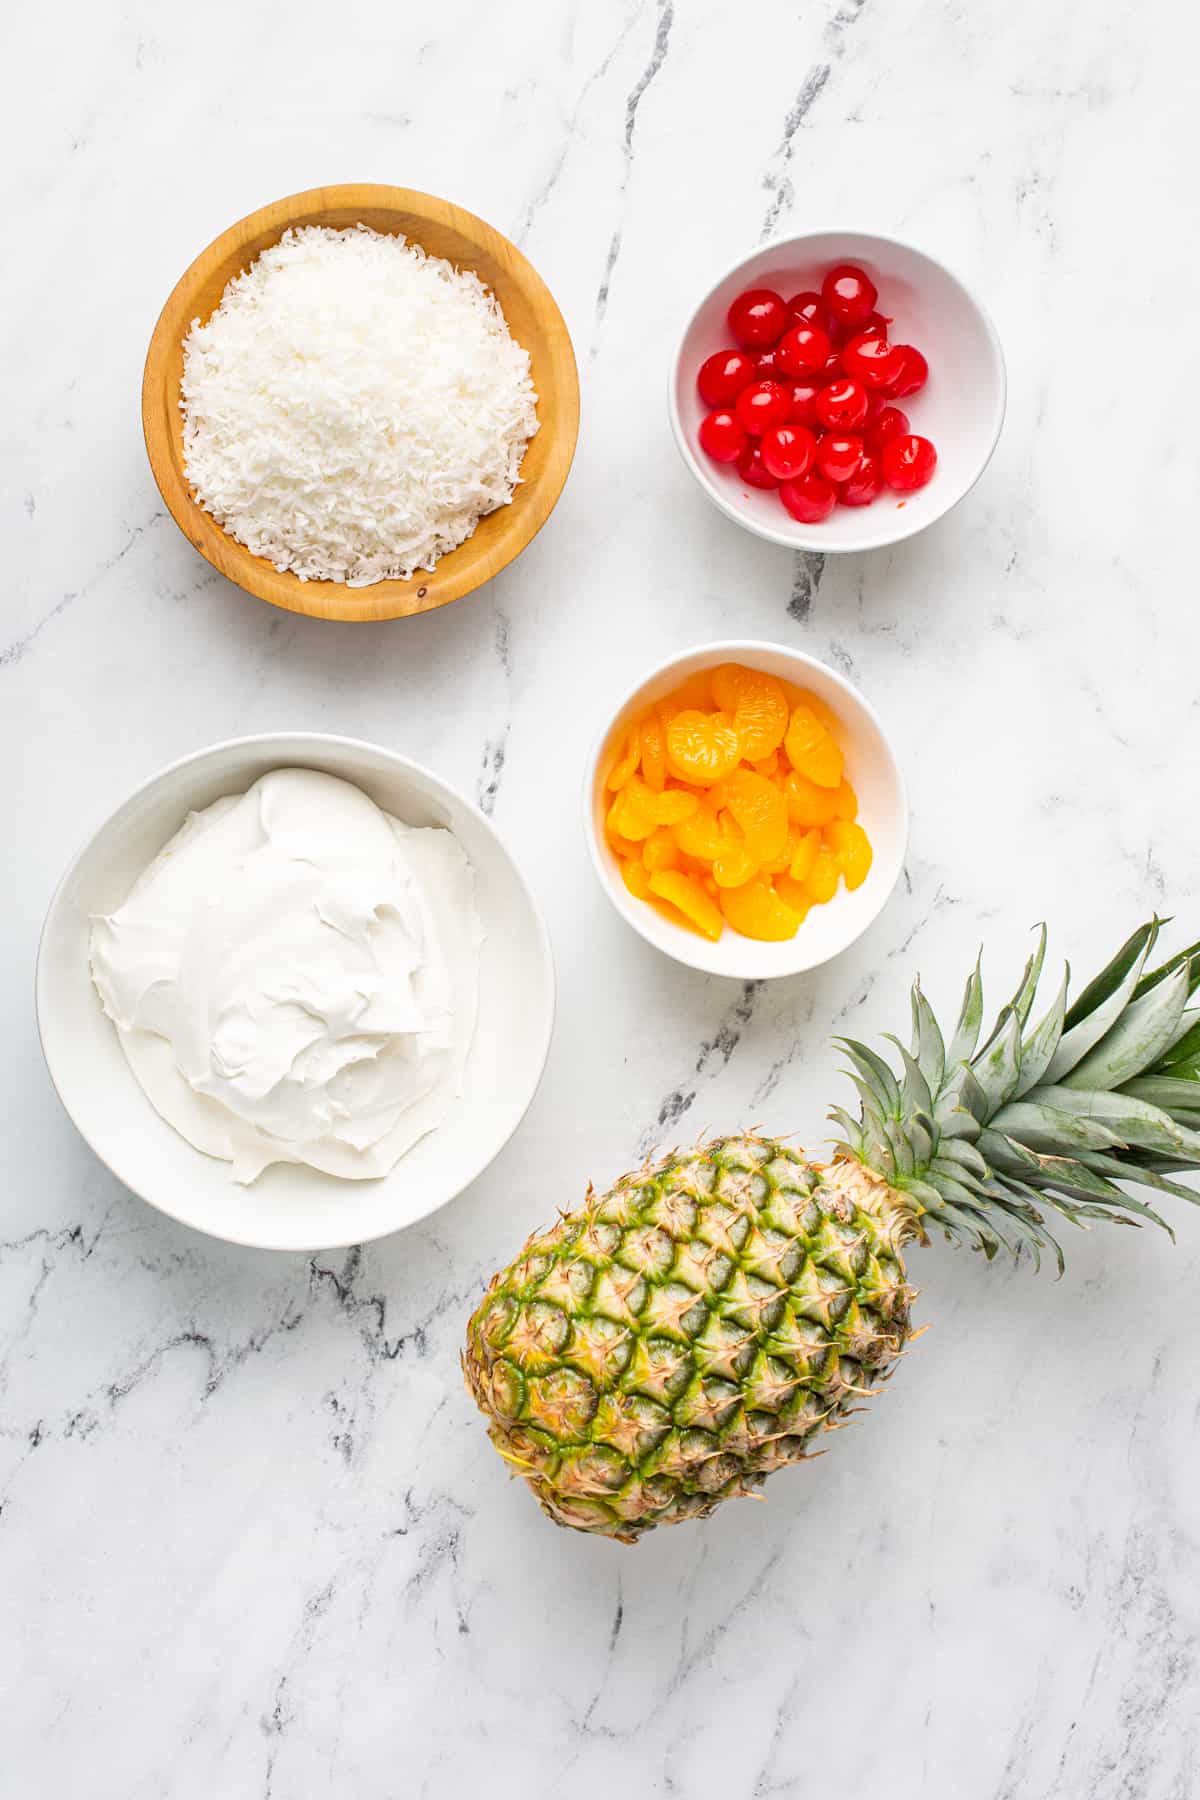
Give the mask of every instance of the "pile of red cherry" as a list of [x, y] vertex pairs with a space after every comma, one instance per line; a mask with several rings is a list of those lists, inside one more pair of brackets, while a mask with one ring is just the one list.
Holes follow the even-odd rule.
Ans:
[[877, 288], [863, 269], [847, 263], [830, 268], [818, 291], [803, 291], [788, 301], [772, 289], [755, 288], [742, 292], [729, 307], [728, 322], [738, 348], [723, 349], [705, 360], [698, 373], [699, 395], [711, 409], [698, 429], [700, 446], [713, 461], [735, 464], [741, 479], [755, 488], [776, 489], [787, 512], [808, 525], [826, 519], [836, 505], [869, 506], [886, 487], [903, 492], [924, 486], [934, 473], [938, 455], [930, 440], [910, 433], [908, 416], [894, 402], [916, 393], [928, 379], [928, 363], [918, 348], [888, 343], [889, 320], [876, 310]]

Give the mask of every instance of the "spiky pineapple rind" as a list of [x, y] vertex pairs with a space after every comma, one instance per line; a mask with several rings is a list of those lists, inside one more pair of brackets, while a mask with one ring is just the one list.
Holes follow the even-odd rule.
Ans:
[[498, 1449], [557, 1523], [630, 1541], [657, 1525], [705, 1515], [722, 1499], [757, 1492], [771, 1471], [807, 1457], [820, 1433], [839, 1424], [890, 1370], [908, 1337], [911, 1299], [901, 1252], [916, 1216], [878, 1177], [856, 1164], [816, 1165], [774, 1140], [744, 1136], [700, 1145], [627, 1177], [528, 1242], [515, 1262], [494, 1278], [469, 1324], [464, 1374]]

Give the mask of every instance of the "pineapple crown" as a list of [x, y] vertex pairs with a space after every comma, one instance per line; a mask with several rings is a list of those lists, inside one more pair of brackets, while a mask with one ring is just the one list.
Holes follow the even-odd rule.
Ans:
[[1093, 1218], [1134, 1225], [1145, 1219], [1171, 1230], [1153, 1208], [1118, 1185], [1126, 1182], [1200, 1204], [1200, 1194], [1171, 1177], [1200, 1167], [1200, 1008], [1187, 1005], [1200, 983], [1200, 944], [1193, 944], [1150, 971], [1146, 967], [1163, 922], [1156, 917], [1136, 930], [1107, 966], [1068, 1005], [1069, 967], [1052, 1004], [1032, 1030], [1028, 1029], [1047, 946], [1044, 925], [1017, 990], [979, 1049], [984, 996], [978, 962], [970, 977], [949, 1047], [917, 980], [912, 991], [912, 1041], [908, 1050], [893, 1037], [903, 1067], [899, 1076], [878, 1053], [854, 1039], [841, 1038], [863, 1106], [857, 1120], [838, 1107], [830, 1115], [844, 1133], [836, 1149], [873, 1170], [949, 1236], [993, 1256], [999, 1248], [1053, 1251], [1061, 1274], [1063, 1251], [1046, 1223], [1048, 1211], [1085, 1228]]

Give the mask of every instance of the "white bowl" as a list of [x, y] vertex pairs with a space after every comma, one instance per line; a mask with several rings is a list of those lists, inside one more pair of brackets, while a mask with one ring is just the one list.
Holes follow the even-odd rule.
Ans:
[[[944, 515], [973, 488], [990, 460], [1002, 427], [1006, 398], [1005, 366], [998, 336], [981, 302], [938, 259], [894, 238], [866, 232], [816, 231], [774, 242], [734, 265], [714, 285], [686, 325], [671, 371], [669, 401], [671, 424], [683, 459], [707, 496], [729, 517], [761, 537], [791, 548], [834, 553], [875, 549], [907, 539]], [[817, 289], [830, 265], [850, 260], [864, 267], [879, 288], [878, 310], [893, 318], [890, 341], [916, 344], [928, 357], [930, 373], [926, 387], [898, 405], [910, 416], [912, 431], [931, 439], [938, 452], [938, 469], [925, 487], [903, 495], [886, 489], [870, 507], [839, 507], [821, 524], [805, 525], [791, 518], [774, 492], [748, 488], [733, 466], [716, 464], [699, 449], [696, 432], [707, 410], [695, 386], [700, 365], [711, 354], [733, 343], [725, 317], [731, 301], [746, 288], [766, 285], [786, 298], [803, 289]]]
[[[847, 948], [867, 929], [885, 905], [901, 872], [907, 842], [908, 810], [903, 778], [877, 714], [852, 684], [816, 659], [784, 646], [764, 642], [732, 640], [701, 645], [660, 665], [629, 694], [600, 734], [588, 764], [584, 795], [585, 829], [593, 864], [603, 887], [619, 914], [649, 943], [681, 963], [701, 971], [746, 980], [788, 976], [820, 966]], [[829, 705], [840, 721], [839, 741], [845, 753], [846, 774], [858, 793], [860, 818], [875, 851], [872, 866], [864, 884], [852, 893], [841, 886], [831, 903], [813, 907], [794, 938], [780, 943], [748, 939], [727, 926], [715, 943], [670, 920], [629, 892], [605, 836], [604, 823], [610, 799], [605, 781], [626, 731], [638, 716], [696, 672], [729, 662], [756, 668], [807, 689]]]
[[[555, 987], [551, 946], [538, 906], [503, 843], [479, 810], [427, 770], [384, 747], [323, 734], [287, 732], [220, 743], [168, 766], [135, 791], [103, 824], [70, 866], [50, 903], [38, 956], [36, 995], [39, 1030], [51, 1077], [68, 1114], [97, 1155], [133, 1191], [173, 1219], [234, 1243], [283, 1251], [355, 1245], [404, 1228], [438, 1210], [481, 1173], [516, 1131], [538, 1087], [552, 1035]], [[450, 826], [477, 872], [477, 899], [484, 930], [478, 1024], [460, 1095], [442, 1126], [416, 1144], [382, 1180], [346, 1181], [303, 1167], [274, 1165], [248, 1188], [232, 1182], [228, 1164], [200, 1153], [160, 1118], [136, 1081], [91, 982], [88, 959], [89, 918], [123, 903], [134, 881], [193, 810], [248, 788], [260, 775], [283, 766], [302, 766], [342, 777], [358, 785], [382, 808], [410, 824]]]

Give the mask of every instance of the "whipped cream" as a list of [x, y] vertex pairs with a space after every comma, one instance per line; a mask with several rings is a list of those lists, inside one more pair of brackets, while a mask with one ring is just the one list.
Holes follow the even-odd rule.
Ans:
[[474, 899], [474, 872], [456, 838], [447, 829], [410, 827], [384, 813], [358, 788], [333, 776], [304, 769], [280, 769], [264, 776], [248, 790], [193, 813], [140, 877], [120, 909], [91, 920], [90, 959], [93, 980], [137, 1079], [161, 1116], [200, 1151], [232, 1163], [232, 1179], [250, 1184], [273, 1162], [300, 1163], [349, 1180], [384, 1176], [415, 1142], [440, 1124], [458, 1093], [476, 1022], [481, 932]]

